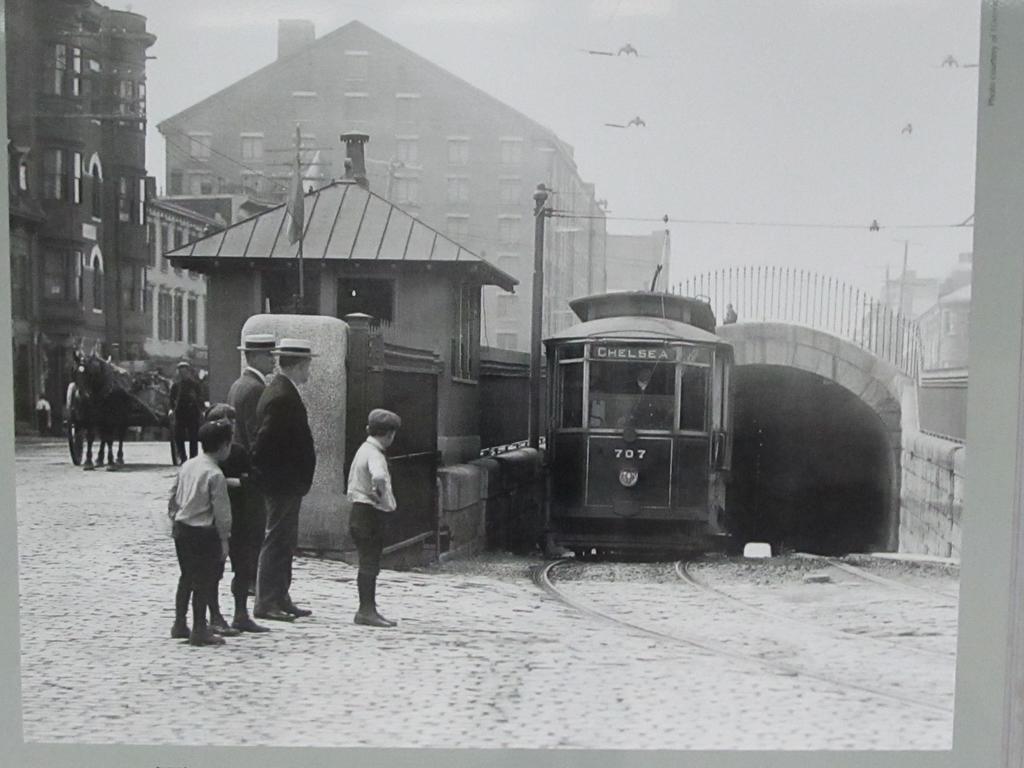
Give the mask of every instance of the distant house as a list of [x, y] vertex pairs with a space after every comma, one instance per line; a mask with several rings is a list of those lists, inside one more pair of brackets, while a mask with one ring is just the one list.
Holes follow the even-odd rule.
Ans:
[[[460, 461], [479, 453], [480, 295], [484, 285], [511, 292], [518, 281], [470, 250], [350, 178], [329, 184], [304, 195], [305, 220], [301, 262], [305, 312], [342, 318], [351, 313], [365, 313], [390, 326], [392, 335], [415, 347], [429, 347], [438, 353], [445, 370], [439, 385], [438, 443], [447, 461]], [[293, 311], [299, 284], [298, 242], [290, 242], [287, 206], [283, 204], [169, 252], [172, 265], [208, 276], [206, 320], [211, 399], [223, 399], [240, 368], [236, 347], [245, 319], [262, 312], [287, 313]], [[353, 164], [353, 178], [361, 175], [361, 146]]]
[[530, 338], [534, 219], [532, 193], [540, 182], [555, 190], [548, 204], [583, 218], [554, 220], [547, 226], [544, 319], [546, 333], [572, 323], [568, 300], [604, 290], [605, 217], [595, 198], [595, 188], [580, 177], [572, 147], [543, 125], [358, 21], [353, 21], [317, 39], [310, 21], [284, 20], [279, 23], [278, 56], [273, 62], [161, 122], [157, 127], [166, 141], [167, 194], [173, 199], [179, 196], [247, 195], [276, 203], [282, 202], [289, 188], [296, 123], [301, 126], [304, 186], [319, 187], [345, 175], [338, 133], [356, 131], [371, 135], [366, 169], [372, 189], [455, 241], [485, 257], [522, 283], [520, 295], [507, 295], [495, 287], [485, 287], [482, 302], [490, 345], [526, 351]]
[[969, 283], [953, 291], [940, 297], [936, 304], [922, 314], [919, 320], [924, 348], [924, 370], [966, 369], [968, 362], [968, 335], [971, 295], [971, 287]]

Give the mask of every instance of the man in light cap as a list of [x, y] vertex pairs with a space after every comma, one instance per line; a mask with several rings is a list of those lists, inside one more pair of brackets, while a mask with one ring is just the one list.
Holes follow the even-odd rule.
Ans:
[[350, 534], [358, 549], [358, 581], [359, 607], [354, 619], [355, 624], [378, 627], [394, 627], [396, 623], [385, 618], [378, 613], [375, 600], [376, 582], [379, 572], [387, 517], [395, 512], [397, 505], [391, 486], [391, 480], [385, 452], [390, 447], [401, 424], [398, 414], [382, 409], [373, 409], [368, 416], [366, 429], [368, 437], [354, 455], [348, 478], [348, 496], [352, 503]]
[[256, 598], [253, 613], [256, 618], [284, 621], [310, 615], [311, 611], [297, 607], [290, 597], [292, 559], [298, 540], [298, 517], [302, 499], [311, 487], [316, 464], [315, 450], [307, 412], [297, 388], [308, 381], [313, 353], [309, 342], [301, 339], [282, 338], [271, 353], [277, 356], [280, 372], [265, 388], [258, 401], [256, 419], [258, 425], [252, 447], [253, 478], [264, 496], [267, 519], [265, 533], [258, 564]]
[[[231, 627], [244, 631], [259, 632], [265, 629], [254, 623], [248, 613], [247, 602], [250, 589], [255, 590], [259, 556], [263, 542], [266, 522], [265, 501], [259, 489], [245, 475], [233, 498], [239, 510], [234, 512], [230, 554], [234, 575], [230, 586], [236, 607]], [[272, 373], [275, 365], [272, 353], [277, 343], [273, 334], [246, 334], [239, 348], [245, 356], [246, 368], [229, 389], [227, 401], [235, 413], [233, 442], [245, 453], [247, 469], [249, 464], [258, 426], [257, 415], [258, 402], [267, 385], [267, 376]]]

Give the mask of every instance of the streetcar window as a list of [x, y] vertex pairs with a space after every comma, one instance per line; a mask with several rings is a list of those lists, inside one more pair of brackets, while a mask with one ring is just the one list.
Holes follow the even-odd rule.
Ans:
[[559, 386], [560, 402], [559, 426], [563, 428], [579, 428], [583, 426], [583, 363], [559, 364], [560, 382]]
[[680, 427], [682, 430], [705, 431], [706, 398], [708, 368], [692, 366], [683, 366]]
[[559, 348], [558, 353], [558, 360], [582, 359], [584, 352], [583, 344], [568, 344]]
[[674, 418], [675, 388], [675, 366], [670, 364], [635, 362], [620, 362], [590, 361], [589, 427], [622, 429], [630, 424], [637, 429], [660, 430], [672, 430]]

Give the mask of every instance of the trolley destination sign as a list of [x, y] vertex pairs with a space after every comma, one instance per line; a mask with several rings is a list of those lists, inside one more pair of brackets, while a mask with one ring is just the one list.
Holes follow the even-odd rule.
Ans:
[[655, 362], [676, 360], [676, 348], [661, 346], [596, 344], [591, 347], [591, 359]]

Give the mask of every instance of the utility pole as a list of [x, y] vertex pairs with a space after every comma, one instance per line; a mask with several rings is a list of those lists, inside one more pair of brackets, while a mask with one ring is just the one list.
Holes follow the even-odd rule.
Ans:
[[543, 271], [545, 219], [548, 213], [545, 207], [548, 197], [548, 191], [544, 184], [539, 184], [533, 194], [535, 223], [534, 261], [532, 303], [530, 382], [529, 443], [531, 448], [539, 449], [539, 440], [541, 429], [540, 416], [541, 372], [541, 349], [543, 298]]

